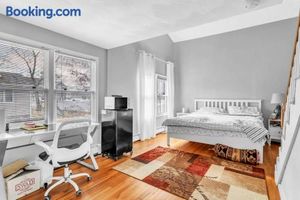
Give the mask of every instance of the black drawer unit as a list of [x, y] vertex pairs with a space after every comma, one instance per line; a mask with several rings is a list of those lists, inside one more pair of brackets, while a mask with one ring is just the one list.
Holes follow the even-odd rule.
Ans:
[[132, 109], [128, 109], [124, 110], [102, 110], [102, 139], [101, 141], [102, 155], [110, 157], [116, 160], [125, 153], [132, 153], [133, 135], [133, 113]]

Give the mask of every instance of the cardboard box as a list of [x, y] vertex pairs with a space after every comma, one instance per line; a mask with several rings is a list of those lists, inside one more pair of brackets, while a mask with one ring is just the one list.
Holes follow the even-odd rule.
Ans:
[[15, 177], [9, 180], [6, 180], [6, 184], [7, 196], [8, 200], [15, 200], [35, 191], [39, 189], [40, 187], [40, 170], [26, 170]]

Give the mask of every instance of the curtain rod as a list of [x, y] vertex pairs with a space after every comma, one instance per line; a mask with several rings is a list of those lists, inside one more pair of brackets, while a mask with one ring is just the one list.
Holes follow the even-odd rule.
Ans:
[[153, 58], [161, 62], [163, 62], [167, 64], [168, 63], [172, 63], [170, 61], [166, 61], [150, 53], [147, 53], [147, 52], [143, 50], [139, 50], [138, 52], [137, 50], [137, 53], [141, 53], [141, 52], [146, 54], [149, 55], [153, 56]]

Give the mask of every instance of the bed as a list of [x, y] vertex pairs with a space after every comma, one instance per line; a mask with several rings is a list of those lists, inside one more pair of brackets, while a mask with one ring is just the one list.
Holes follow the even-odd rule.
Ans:
[[[263, 163], [263, 149], [266, 142], [269, 141], [269, 134], [263, 123], [263, 118], [261, 115], [261, 100], [239, 100], [217, 99], [194, 99], [194, 112], [189, 114], [165, 120], [166, 121], [162, 124], [167, 127], [167, 143], [170, 147], [170, 138], [176, 138], [196, 142], [209, 144], [213, 145], [218, 143], [227, 145], [235, 148], [246, 149], [256, 149], [260, 155], [260, 163]], [[252, 115], [236, 114], [228, 113], [228, 108], [232, 112], [232, 108], [248, 108], [255, 109], [259, 114]], [[220, 110], [223, 112], [211, 112], [211, 110]], [[210, 110], [210, 113], [205, 111]]]

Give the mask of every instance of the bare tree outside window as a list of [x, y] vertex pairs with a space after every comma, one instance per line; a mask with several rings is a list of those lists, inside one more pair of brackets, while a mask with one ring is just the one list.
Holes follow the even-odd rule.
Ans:
[[[8, 114], [9, 121], [25, 121], [44, 118], [45, 107], [44, 96], [44, 54], [43, 50], [34, 48], [26, 47], [21, 47], [8, 44], [0, 42], [0, 85], [2, 89], [13, 88], [14, 103], [12, 105], [0, 104], [0, 108], [4, 108]], [[26, 88], [28, 90], [23, 90]]]
[[84, 60], [66, 56], [62, 55], [58, 55], [56, 58], [55, 62], [56, 68], [55, 66], [56, 72], [55, 74], [56, 78], [56, 89], [62, 90], [75, 91], [89, 91], [91, 86], [91, 61]]
[[[37, 50], [34, 50], [30, 51], [18, 48], [13, 48], [13, 49], [17, 56], [19, 56], [24, 62], [24, 63], [26, 66], [32, 82], [33, 88], [33, 89], [37, 89], [43, 82], [44, 79], [42, 75], [40, 74], [39, 78], [36, 78], [36, 73], [38, 73], [37, 67], [38, 57], [39, 56], [41, 52]], [[38, 112], [42, 110], [42, 107], [40, 99], [39, 92], [38, 91], [34, 91], [36, 104], [36, 111]]]
[[56, 89], [62, 91], [56, 95], [57, 105], [57, 117], [59, 121], [61, 121], [75, 117], [79, 117], [84, 118], [90, 117], [91, 111], [91, 94], [89, 93], [91, 89], [91, 75], [92, 61], [65, 55], [63, 54], [57, 54], [55, 60], [55, 79]]

